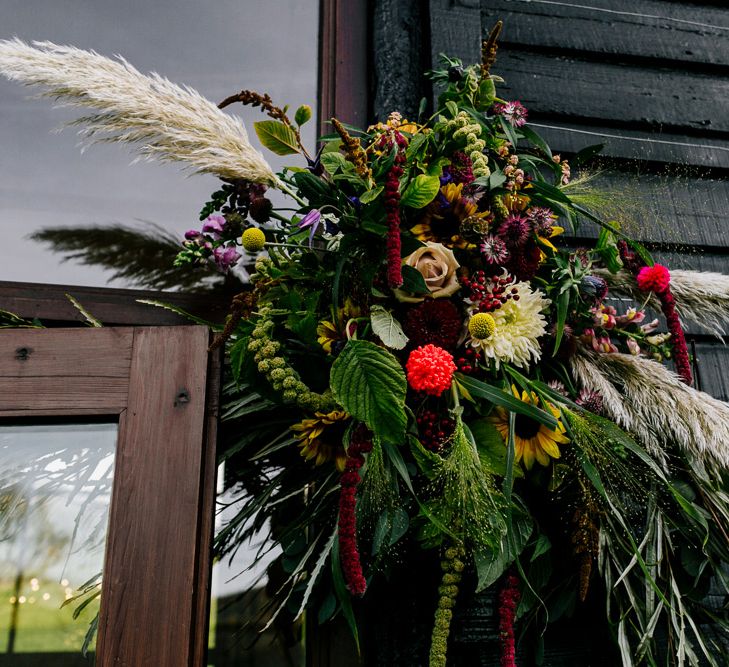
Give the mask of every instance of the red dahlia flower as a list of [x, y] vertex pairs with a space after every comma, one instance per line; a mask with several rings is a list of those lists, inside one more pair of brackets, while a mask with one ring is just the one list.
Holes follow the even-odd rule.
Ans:
[[452, 377], [457, 368], [452, 355], [442, 348], [431, 344], [416, 348], [411, 353], [406, 366], [408, 382], [413, 389], [435, 396], [439, 396], [451, 386]]

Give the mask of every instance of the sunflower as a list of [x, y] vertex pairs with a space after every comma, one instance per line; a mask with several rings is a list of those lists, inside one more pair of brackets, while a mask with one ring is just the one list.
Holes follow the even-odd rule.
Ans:
[[343, 411], [333, 411], [328, 413], [314, 412], [314, 418], [307, 418], [289, 428], [296, 432], [295, 438], [299, 440], [300, 453], [307, 460], [314, 460], [315, 465], [320, 465], [328, 461], [333, 461], [340, 472], [344, 471], [347, 456], [343, 443], [344, 433], [350, 419], [350, 415]]
[[332, 346], [340, 341], [345, 342], [356, 332], [357, 326], [356, 318], [360, 317], [362, 311], [348, 298], [342, 308], [338, 309], [337, 325], [333, 316], [331, 320], [323, 320], [318, 323], [317, 330], [318, 342], [328, 355], [333, 353]]
[[[568, 444], [569, 440], [565, 434], [565, 428], [560, 418], [560, 411], [551, 403], [542, 402], [542, 406], [552, 414], [558, 421], [557, 429], [553, 430], [541, 423], [521, 414], [516, 414], [514, 432], [515, 454], [515, 462], [522, 460], [527, 470], [531, 470], [536, 460], [541, 466], [548, 466], [550, 459], [559, 459], [561, 454], [558, 445]], [[490, 419], [507, 443], [509, 436], [509, 411], [496, 406], [495, 413]], [[519, 392], [512, 384], [512, 392], [515, 397], [528, 404], [537, 406], [540, 402], [535, 393], [524, 391], [519, 396]]]
[[441, 187], [439, 195], [427, 208], [421, 221], [409, 230], [420, 240], [426, 242], [430, 241], [440, 243], [450, 248], [455, 247], [462, 248], [475, 247], [461, 236], [461, 224], [469, 218], [472, 226], [475, 220], [488, 217], [492, 214], [488, 211], [478, 211], [478, 205], [470, 199], [462, 195], [463, 183], [456, 184], [451, 182]]

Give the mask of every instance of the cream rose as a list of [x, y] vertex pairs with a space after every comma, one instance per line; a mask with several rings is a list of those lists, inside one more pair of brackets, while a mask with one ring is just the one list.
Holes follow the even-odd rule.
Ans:
[[[435, 298], [451, 296], [461, 287], [457, 280], [456, 271], [460, 266], [451, 250], [439, 243], [428, 242], [403, 260], [403, 264], [415, 268], [423, 277], [432, 297]], [[417, 303], [423, 301], [426, 297], [414, 295], [401, 289], [394, 290], [397, 299], [402, 302], [409, 303]]]

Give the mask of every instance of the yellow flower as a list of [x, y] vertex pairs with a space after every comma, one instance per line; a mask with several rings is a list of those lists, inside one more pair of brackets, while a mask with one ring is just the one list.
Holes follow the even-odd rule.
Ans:
[[[569, 440], [565, 434], [566, 430], [560, 418], [560, 410], [550, 403], [542, 403], [542, 407], [549, 411], [558, 421], [557, 429], [553, 430], [543, 424], [521, 414], [516, 415], [514, 432], [515, 452], [515, 462], [523, 461], [527, 471], [533, 467], [535, 460], [542, 466], [548, 466], [550, 459], [559, 459], [561, 455], [558, 445], [567, 444]], [[494, 414], [490, 419], [507, 443], [509, 436], [509, 412], [503, 408], [497, 407]], [[512, 391], [515, 397], [528, 404], [537, 406], [540, 402], [536, 394], [523, 391], [520, 396], [518, 390], [512, 384]]]
[[332, 354], [332, 345], [339, 341], [345, 341], [355, 333], [357, 328], [357, 323], [352, 320], [361, 316], [361, 309], [348, 298], [342, 308], [338, 309], [338, 316], [339, 328], [334, 322], [334, 317], [330, 320], [324, 320], [320, 321], [317, 327], [318, 342], [328, 354]]
[[[560, 226], [551, 226], [551, 231], [549, 236], [537, 235], [537, 239], [540, 244], [549, 248], [556, 253], [557, 249], [550, 240], [550, 239], [564, 233], [564, 228]], [[546, 253], [540, 248], [540, 262], [543, 262], [547, 257]]]
[[344, 471], [347, 456], [343, 443], [343, 438], [350, 415], [343, 411], [333, 411], [328, 413], [314, 412], [314, 418], [303, 419], [300, 423], [291, 426], [291, 430], [296, 432], [295, 438], [299, 440], [300, 453], [307, 460], [313, 460], [316, 466], [332, 460], [340, 472]]
[[463, 184], [448, 183], [440, 189], [440, 194], [427, 208], [421, 221], [409, 230], [420, 240], [426, 242], [437, 242], [449, 247], [467, 248], [476, 246], [467, 242], [460, 234], [460, 224], [468, 218], [485, 218], [491, 215], [489, 211], [478, 211], [477, 204], [466, 197], [462, 196]]
[[245, 250], [251, 253], [258, 252], [264, 248], [266, 240], [264, 232], [260, 229], [252, 226], [244, 231], [241, 238], [241, 242]]
[[496, 329], [496, 325], [494, 317], [488, 313], [478, 312], [472, 316], [468, 323], [468, 331], [474, 339], [481, 340], [485, 340], [491, 337], [494, 333]]

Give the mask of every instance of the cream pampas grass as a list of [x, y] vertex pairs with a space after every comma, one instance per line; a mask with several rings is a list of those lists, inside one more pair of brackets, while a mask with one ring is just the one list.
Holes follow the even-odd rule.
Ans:
[[141, 157], [167, 162], [183, 162], [192, 166], [197, 173], [209, 173], [227, 179], [241, 179], [275, 186], [279, 183], [271, 168], [260, 153], [250, 144], [245, 127], [239, 120], [224, 113], [192, 89], [179, 86], [156, 74], [143, 75], [120, 56], [117, 62], [93, 52], [46, 42], [36, 42], [31, 46], [18, 39], [0, 40], [0, 73], [11, 79], [25, 84], [43, 86], [43, 96], [53, 97], [63, 105], [93, 109], [93, 113], [76, 120], [73, 124], [81, 127], [80, 133], [92, 142], [117, 142], [135, 145]]
[[[721, 339], [726, 334], [729, 323], [729, 276], [718, 273], [683, 270], [671, 270], [671, 290], [676, 302], [678, 311], [682, 319], [694, 322]], [[635, 279], [629, 272], [622, 270], [615, 274], [601, 268], [594, 273], [605, 279], [612, 294], [626, 296], [642, 301], [646, 298], [646, 294], [638, 289]], [[652, 295], [649, 304], [654, 308], [660, 311], [660, 302]]]
[[639, 439], [654, 457], [665, 461], [664, 447], [676, 442], [686, 454], [713, 468], [716, 464], [723, 469], [729, 468], [729, 405], [710, 396], [685, 385], [678, 376], [659, 363], [647, 358], [618, 353], [599, 354], [584, 350], [573, 355], [570, 362], [573, 373], [583, 387], [600, 392], [604, 399], [604, 408], [610, 418]]

